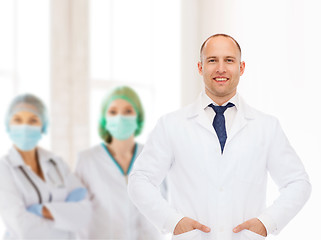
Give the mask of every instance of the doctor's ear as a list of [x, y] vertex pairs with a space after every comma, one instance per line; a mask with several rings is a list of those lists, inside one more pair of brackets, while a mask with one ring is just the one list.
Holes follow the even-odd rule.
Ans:
[[200, 75], [204, 74], [202, 72], [202, 62], [198, 62], [198, 71]]
[[243, 60], [240, 64], [240, 76], [242, 76], [244, 72], [245, 68], [245, 63]]

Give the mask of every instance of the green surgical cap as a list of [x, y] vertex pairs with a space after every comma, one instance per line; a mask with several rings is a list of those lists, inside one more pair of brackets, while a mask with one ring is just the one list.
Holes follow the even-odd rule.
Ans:
[[20, 95], [19, 95], [14, 98], [9, 106], [6, 116], [5, 122], [7, 131], [9, 131], [9, 124], [11, 119], [14, 114], [20, 111], [28, 111], [33, 113], [37, 115], [40, 119], [42, 123], [42, 131], [43, 133], [47, 133], [48, 123], [48, 115], [47, 110], [45, 106], [41, 100], [37, 97], [31, 94], [22, 94]]
[[143, 127], [144, 121], [144, 111], [140, 100], [139, 97], [135, 91], [131, 88], [127, 86], [119, 86], [121, 87], [117, 87], [107, 94], [102, 103], [101, 112], [98, 130], [99, 130], [99, 134], [100, 136], [105, 142], [110, 143], [112, 138], [110, 133], [106, 130], [106, 126], [107, 122], [106, 117], [106, 112], [110, 104], [115, 100], [119, 99], [123, 99], [130, 103], [133, 107], [134, 108], [137, 115], [137, 126], [138, 126], [134, 134], [136, 136], [138, 136], [141, 132]]

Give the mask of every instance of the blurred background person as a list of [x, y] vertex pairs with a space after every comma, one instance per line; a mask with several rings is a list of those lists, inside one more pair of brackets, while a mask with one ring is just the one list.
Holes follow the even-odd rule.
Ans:
[[5, 122], [8, 133], [13, 143], [13, 147], [9, 151], [0, 161], [0, 212], [7, 230], [5, 235], [5, 239], [74, 239], [77, 232], [88, 224], [91, 213], [91, 207], [90, 202], [86, 199], [87, 191], [82, 185], [80, 181], [70, 172], [67, 166], [62, 159], [53, 153], [39, 147], [37, 145], [43, 134], [47, 132], [48, 126], [48, 116], [46, 108], [40, 99], [33, 95], [29, 94], [23, 94], [14, 98], [10, 105], [7, 113]]
[[127, 190], [128, 176], [131, 170], [135, 160], [142, 150], [143, 146], [135, 141], [135, 137], [141, 133], [144, 123], [144, 111], [139, 98], [135, 91], [129, 87], [125, 86], [114, 88], [103, 100], [99, 125], [99, 134], [104, 142], [84, 151], [79, 154], [76, 169], [76, 173], [81, 179], [89, 191], [90, 196], [93, 206], [93, 213], [87, 233], [81, 238], [96, 239], [146, 240], [162, 239], [162, 235], [157, 230], [144, 216], [140, 214], [128, 197]]

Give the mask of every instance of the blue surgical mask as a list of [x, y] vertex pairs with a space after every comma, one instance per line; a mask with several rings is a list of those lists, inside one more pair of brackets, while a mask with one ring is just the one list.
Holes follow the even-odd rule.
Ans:
[[128, 116], [116, 115], [118, 116], [106, 117], [107, 124], [106, 125], [106, 130], [109, 131], [112, 136], [113, 137], [119, 140], [125, 140], [131, 137], [135, 132], [137, 128], [137, 116]]
[[35, 148], [37, 144], [41, 138], [41, 126], [35, 126], [27, 125], [23, 124], [25, 125], [10, 125], [9, 134], [10, 137], [13, 142], [20, 150], [25, 151], [29, 151]]

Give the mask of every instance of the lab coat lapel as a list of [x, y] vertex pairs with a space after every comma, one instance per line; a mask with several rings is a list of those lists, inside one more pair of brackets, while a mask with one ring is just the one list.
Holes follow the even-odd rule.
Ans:
[[9, 160], [10, 164], [14, 167], [25, 166], [25, 164], [21, 156], [17, 150], [13, 147], [9, 150], [8, 157], [9, 155]]
[[[254, 113], [252, 108], [245, 103], [245, 102], [240, 95], [239, 98], [239, 108], [235, 117], [231, 130], [227, 139], [227, 143], [233, 139], [248, 123], [250, 120], [254, 119], [255, 114]], [[201, 96], [199, 96], [197, 100], [192, 104], [190, 109], [188, 113], [188, 118], [190, 119], [194, 119], [194, 117], [198, 125], [199, 125], [209, 131], [216, 136], [217, 136], [215, 131], [212, 125], [212, 123], [208, 118], [203, 108], [202, 107], [201, 100]]]
[[188, 113], [188, 118], [191, 119], [195, 118], [196, 123], [207, 130], [216, 135], [216, 133], [213, 127], [211, 122], [207, 116], [203, 108], [202, 109], [201, 98], [201, 94], [196, 101], [192, 104], [189, 112]]
[[39, 147], [37, 149], [38, 159], [40, 166], [46, 181], [48, 181], [48, 173], [50, 170], [50, 164], [49, 159], [51, 158], [50, 154], [49, 154], [43, 149]]
[[216, 135], [216, 133], [212, 125], [212, 124], [206, 115], [205, 111], [200, 111], [200, 112], [196, 119], [197, 123], [212, 133]]
[[253, 119], [254, 117], [253, 111], [250, 106], [249, 107], [239, 95], [239, 109], [238, 109], [230, 132], [228, 135], [226, 143], [227, 144], [243, 129], [244, 129], [249, 122], [249, 121]]
[[227, 138], [226, 143], [227, 144], [243, 129], [248, 123], [247, 118], [246, 120], [242, 112], [239, 111], [238, 110], [234, 120], [230, 133], [229, 133]]
[[53, 185], [57, 187], [63, 185], [63, 183], [60, 178], [58, 171], [59, 171], [58, 166], [55, 166], [55, 158], [57, 157], [50, 152], [49, 152], [44, 149], [38, 147], [37, 151], [38, 155], [39, 162], [46, 182], [50, 182]]

